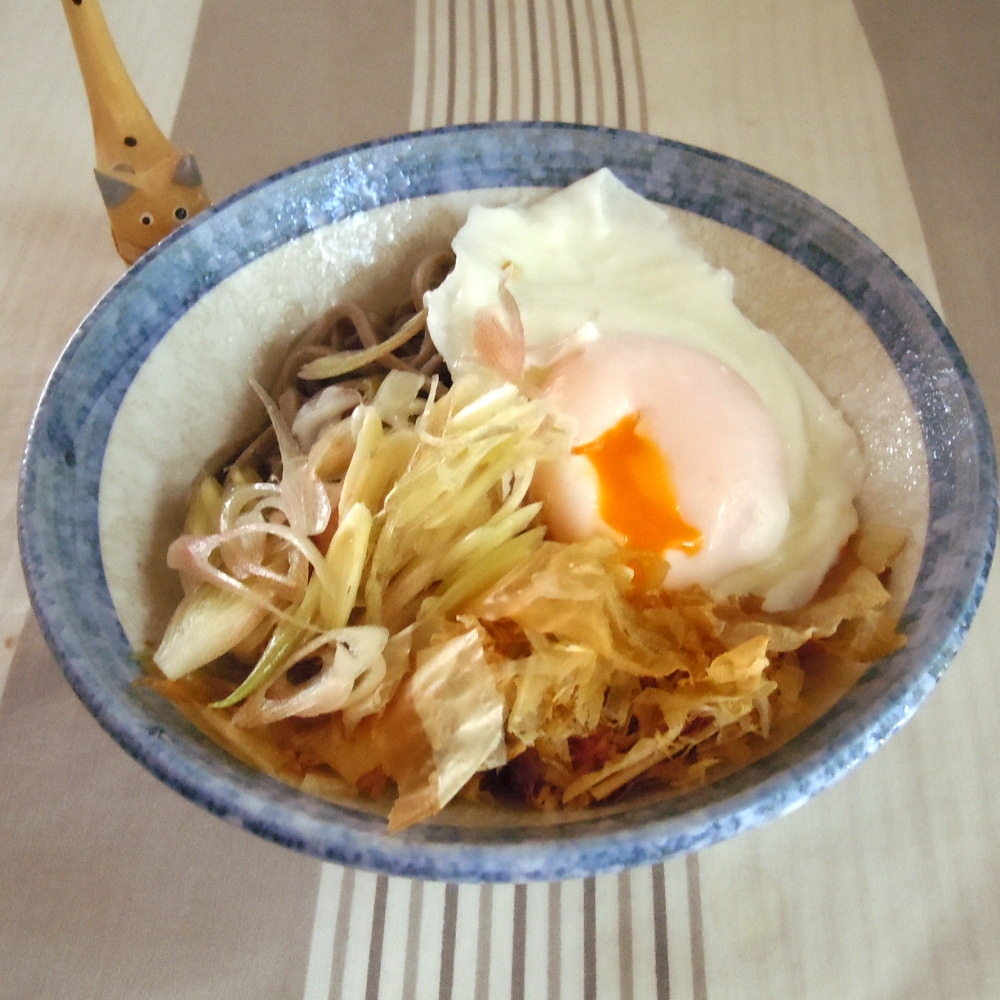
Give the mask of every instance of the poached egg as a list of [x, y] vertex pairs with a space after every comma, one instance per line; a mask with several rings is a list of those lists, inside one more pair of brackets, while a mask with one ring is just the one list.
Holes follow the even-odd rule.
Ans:
[[[494, 362], [483, 349], [483, 324], [506, 331], [516, 350], [501, 350], [509, 377], [519, 377], [547, 396], [572, 427], [572, 447], [564, 457], [538, 468], [531, 488], [553, 539], [571, 541], [604, 533], [629, 546], [661, 554], [669, 565], [665, 587], [698, 584], [720, 595], [759, 594], [767, 610], [794, 609], [810, 599], [858, 522], [854, 501], [863, 475], [861, 449], [853, 430], [777, 338], [756, 326], [733, 303], [733, 275], [710, 264], [660, 207], [633, 192], [604, 169], [531, 204], [473, 208], [453, 243], [456, 265], [446, 280], [426, 296], [428, 332], [452, 373]], [[509, 371], [512, 354], [520, 371]]]

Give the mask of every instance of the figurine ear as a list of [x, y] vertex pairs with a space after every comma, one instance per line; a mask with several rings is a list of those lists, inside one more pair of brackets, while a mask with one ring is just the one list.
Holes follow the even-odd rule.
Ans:
[[135, 190], [134, 186], [119, 178], [95, 169], [95, 175], [100, 192], [107, 208], [113, 208], [122, 204]]
[[196, 160], [192, 153], [188, 152], [182, 155], [176, 167], [172, 178], [173, 182], [179, 185], [192, 188], [201, 186], [203, 182]]

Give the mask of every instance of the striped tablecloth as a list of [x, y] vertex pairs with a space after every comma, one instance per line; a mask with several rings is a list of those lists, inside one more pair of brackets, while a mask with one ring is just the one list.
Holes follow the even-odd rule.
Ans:
[[[484, 998], [824, 998], [988, 998], [1000, 996], [999, 758], [993, 737], [999, 688], [996, 586], [951, 672], [915, 721], [855, 773], [794, 815], [707, 851], [619, 874], [568, 882], [485, 886], [409, 881], [323, 864], [228, 827], [159, 785], [112, 744], [69, 692], [29, 612], [16, 558], [13, 528], [17, 463], [32, 405], [63, 341], [120, 270], [93, 183], [89, 119], [60, 7], [51, 1], [0, 10], [0, 286], [4, 293], [3, 569], [0, 728], [0, 997], [7, 998]], [[650, 131], [735, 156], [803, 188], [843, 214], [882, 246], [944, 311], [1000, 425], [1000, 366], [994, 345], [1000, 309], [994, 272], [1000, 249], [997, 154], [1000, 143], [1000, 12], [985, 3], [909, 4], [861, 0], [354, 0], [174, 0], [103, 0], [108, 20], [149, 108], [179, 144], [194, 148], [215, 199], [304, 158], [380, 136], [479, 119], [555, 119]]]

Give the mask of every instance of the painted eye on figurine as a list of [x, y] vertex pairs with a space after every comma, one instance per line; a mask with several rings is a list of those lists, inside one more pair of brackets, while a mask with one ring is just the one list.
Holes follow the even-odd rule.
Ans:
[[140, 218], [140, 222], [145, 226], [149, 226], [153, 224], [154, 220], [153, 215], [147, 212], [142, 214]]
[[188, 210], [182, 206], [178, 206], [174, 211], [174, 216], [176, 220], [182, 221], [188, 217]]

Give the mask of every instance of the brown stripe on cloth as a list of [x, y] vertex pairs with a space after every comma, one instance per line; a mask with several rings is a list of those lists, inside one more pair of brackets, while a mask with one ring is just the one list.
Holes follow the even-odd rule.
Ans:
[[617, 876], [617, 892], [619, 928], [618, 938], [620, 995], [623, 1000], [634, 1000], [634, 959], [632, 947], [632, 908], [631, 875], [630, 871], [622, 871]]
[[357, 874], [354, 869], [346, 868], [342, 870], [339, 901], [333, 935], [333, 960], [331, 968], [331, 977], [330, 1000], [351, 1000], [345, 997], [342, 990], [348, 958], [348, 945]]
[[572, 121], [579, 123], [583, 121], [583, 109], [582, 105], [583, 95], [580, 55], [579, 38], [577, 28], [576, 17], [572, 0], [566, 0], [566, 11], [570, 25], [569, 38], [572, 72], [573, 112]]
[[493, 890], [491, 885], [485, 885], [480, 888], [477, 935], [475, 983], [477, 996], [484, 996], [488, 995], [491, 970], [491, 942]]
[[583, 995], [585, 1000], [597, 1000], [597, 926], [596, 909], [596, 884], [594, 876], [583, 880]]
[[265, 0], [204, 0], [186, 79], [173, 128], [174, 141], [195, 151], [211, 197], [217, 200], [273, 172], [329, 151], [407, 130], [413, 79], [413, 4], [375, 4], [362, 0], [290, 0], [281, 4]]
[[1000, 287], [996, 275], [1000, 252], [1000, 85], [1000, 5], [973, 0], [958, 0], [945, 4], [884, 3], [879, 0], [853, 0], [882, 78], [896, 135], [923, 231], [947, 323], [966, 357], [993, 417], [993, 434], [1000, 436], [1000, 379], [994, 378], [996, 333], [1000, 328]]
[[440, 975], [439, 980], [439, 1000], [452, 1000], [454, 988], [459, 887], [454, 883], [449, 883], [445, 886], [444, 899], [444, 909], [442, 933]]
[[605, 114], [605, 82], [603, 78], [600, 41], [597, 19], [594, 8], [593, 0], [588, 0], [585, 5], [587, 30], [584, 34], [589, 37], [589, 49], [591, 56], [589, 71], [584, 76], [593, 81], [590, 96], [594, 102], [593, 117], [588, 119], [590, 123], [603, 125], [608, 123]]
[[409, 901], [403, 975], [402, 996], [403, 1000], [417, 1000], [416, 988], [420, 949], [421, 916], [423, 904], [423, 883], [414, 879], [410, 884], [410, 896]]
[[689, 926], [693, 988], [692, 1000], [707, 1000], [706, 961], [704, 935], [703, 902], [701, 886], [699, 855], [693, 853], [686, 856], [685, 861], [688, 884]]
[[[111, 742], [78, 701], [59, 672], [32, 617], [21, 635], [0, 713], [0, 899], [0, 948], [5, 998], [66, 996], [85, 997], [121, 996], [122, 983], [132, 983], [132, 995], [240, 1000], [301, 995], [320, 864], [230, 827], [162, 785]], [[281, 899], [280, 933], [275, 933], [275, 899]], [[42, 883], [23, 877], [26, 870], [40, 873]], [[47, 797], [45, 809], [36, 807], [40, 788]]]
[[514, 885], [512, 939], [511, 986], [510, 992], [511, 1000], [524, 1000], [526, 983], [526, 947], [527, 887], [523, 884]]
[[366, 1000], [377, 1000], [380, 992], [379, 983], [383, 952], [385, 928], [386, 905], [388, 896], [389, 880], [384, 874], [377, 877], [373, 910], [373, 924], [370, 943], [366, 984]]
[[562, 916], [561, 883], [550, 883], [548, 887], [548, 908], [547, 961], [546, 965], [547, 975], [547, 991], [546, 1000], [558, 1000], [561, 996], [561, 938]]
[[666, 884], [665, 873], [663, 863], [652, 866], [651, 873], [653, 898], [652, 907], [654, 940], [653, 961], [657, 1000], [669, 1000], [670, 993], [669, 974], [669, 960], [667, 919]]

